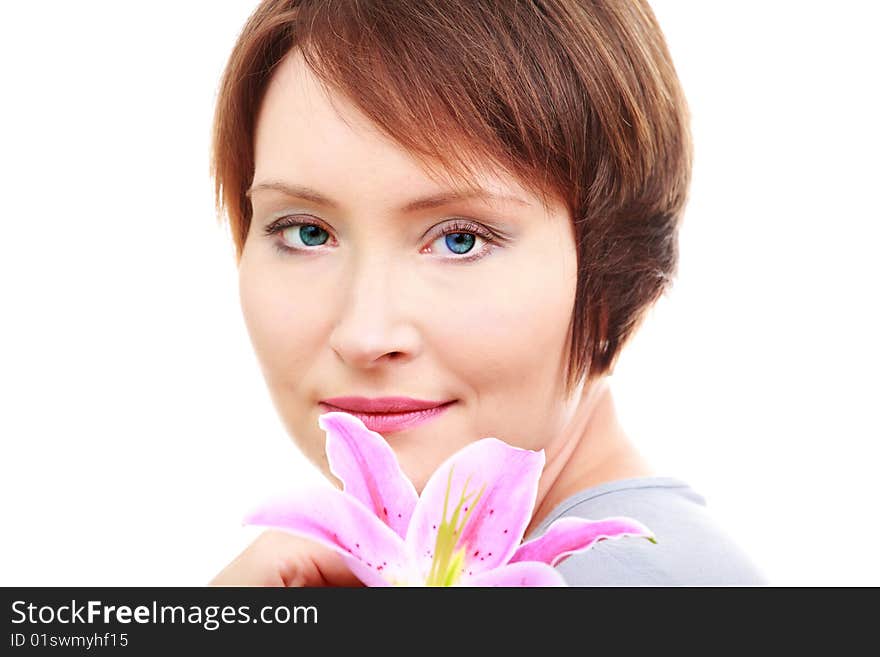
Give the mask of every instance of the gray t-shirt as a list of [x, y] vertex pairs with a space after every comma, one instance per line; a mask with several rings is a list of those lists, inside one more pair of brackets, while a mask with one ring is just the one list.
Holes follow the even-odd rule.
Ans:
[[563, 517], [579, 517], [597, 520], [614, 516], [626, 516], [639, 521], [654, 532], [657, 542], [653, 544], [644, 538], [627, 537], [599, 541], [586, 551], [572, 555], [556, 567], [570, 586], [756, 586], [770, 584], [763, 573], [720, 527], [707, 511], [705, 499], [684, 482], [671, 477], [642, 477], [610, 482], [581, 491], [562, 502], [525, 539], [539, 537], [553, 521]]

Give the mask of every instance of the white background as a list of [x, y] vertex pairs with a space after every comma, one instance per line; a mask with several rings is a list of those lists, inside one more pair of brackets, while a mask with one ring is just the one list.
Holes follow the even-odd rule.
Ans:
[[[215, 219], [208, 168], [210, 125], [219, 75], [254, 1], [68, 2], [0, 3], [0, 190], [2, 194], [0, 233], [0, 502], [2, 506], [1, 585], [203, 585], [259, 531], [239, 526], [241, 515], [268, 493], [318, 475], [299, 456], [275, 415], [241, 318], [231, 239]], [[682, 230], [680, 276], [623, 356], [611, 380], [624, 425], [662, 473], [685, 479], [707, 498], [710, 508], [776, 585], [880, 584], [878, 491], [877, 348], [878, 130], [876, 10], [871, 2], [749, 1], [731, 5], [679, 0], [653, 1], [692, 108], [696, 153], [692, 194]]]

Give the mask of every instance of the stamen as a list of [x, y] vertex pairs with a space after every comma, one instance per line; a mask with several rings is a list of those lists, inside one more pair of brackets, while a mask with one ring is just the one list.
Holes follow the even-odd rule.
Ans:
[[[476, 494], [474, 501], [466, 507], [464, 506], [474, 494], [467, 495], [467, 490], [471, 479], [470, 475], [465, 482], [461, 497], [453, 512], [452, 517], [447, 520], [448, 501], [452, 482], [453, 468], [450, 468], [444, 500], [442, 519], [438, 527], [434, 553], [430, 571], [426, 582], [426, 586], [454, 586], [463, 571], [466, 556], [467, 546], [458, 547], [458, 540], [485, 489], [485, 483]], [[459, 524], [459, 519], [463, 506], [465, 513]]]

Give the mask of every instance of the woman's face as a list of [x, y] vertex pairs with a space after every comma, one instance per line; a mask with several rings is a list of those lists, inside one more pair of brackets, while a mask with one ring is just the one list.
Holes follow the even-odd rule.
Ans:
[[[327, 95], [296, 50], [278, 66], [266, 94], [255, 133], [255, 174], [251, 194], [253, 217], [240, 262], [240, 297], [246, 325], [274, 403], [289, 433], [308, 458], [329, 475], [318, 416], [329, 409], [318, 402], [338, 396], [384, 397], [397, 396], [452, 403], [426, 423], [403, 429], [381, 430], [419, 492], [439, 464], [459, 448], [491, 435], [521, 448], [546, 449], [549, 460], [569, 409], [563, 386], [567, 331], [575, 295], [576, 253], [570, 218], [561, 203], [550, 214], [512, 179], [488, 174], [478, 181], [487, 192], [510, 199], [462, 199], [449, 203], [409, 206], [415, 201], [453, 190], [434, 181], [407, 153], [382, 136], [343, 96]], [[308, 188], [329, 200], [323, 201], [280, 190], [280, 186]], [[279, 220], [290, 225], [266, 234]], [[478, 233], [498, 236], [491, 243]]]

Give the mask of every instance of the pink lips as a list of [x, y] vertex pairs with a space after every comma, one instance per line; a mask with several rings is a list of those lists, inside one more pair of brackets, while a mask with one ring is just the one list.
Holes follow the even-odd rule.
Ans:
[[327, 411], [342, 411], [358, 417], [368, 429], [382, 433], [388, 433], [415, 427], [439, 416], [455, 401], [441, 402], [420, 400], [404, 397], [386, 397], [373, 399], [362, 397], [336, 397], [323, 400], [319, 404]]

